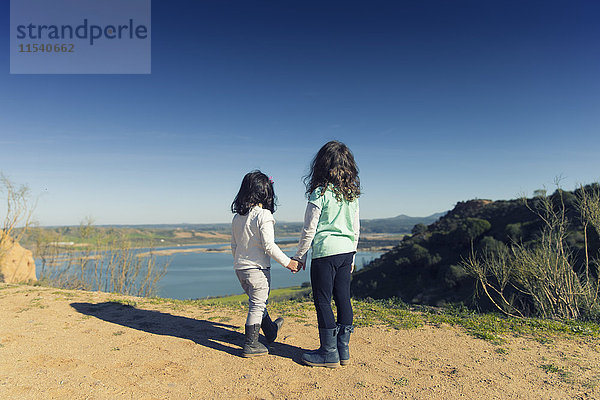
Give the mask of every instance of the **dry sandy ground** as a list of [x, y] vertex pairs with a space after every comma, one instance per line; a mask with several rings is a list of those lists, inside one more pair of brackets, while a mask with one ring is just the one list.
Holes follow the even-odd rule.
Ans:
[[[587, 339], [558, 339], [547, 345], [528, 338], [511, 338], [501, 347], [506, 354], [498, 353], [499, 347], [467, 335], [459, 328], [444, 326], [405, 330], [396, 330], [379, 327], [358, 328], [351, 339], [352, 365], [335, 369], [305, 367], [299, 363], [302, 350], [316, 347], [317, 341], [314, 316], [309, 313], [306, 320], [288, 317], [281, 333], [280, 342], [272, 346], [270, 355], [251, 359], [240, 358], [245, 311], [167, 304], [153, 304], [144, 300], [108, 294], [0, 284], [0, 399], [344, 399], [600, 399], [600, 347], [598, 341]], [[116, 303], [116, 299], [133, 299], [135, 307]], [[554, 365], [559, 371], [546, 371], [542, 365]]]

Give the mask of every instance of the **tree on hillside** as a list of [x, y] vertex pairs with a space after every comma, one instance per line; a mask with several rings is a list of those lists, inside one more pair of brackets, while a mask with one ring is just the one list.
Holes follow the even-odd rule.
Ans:
[[417, 223], [412, 229], [411, 233], [414, 235], [420, 234], [425, 232], [427, 231], [427, 227], [426, 225], [422, 223]]

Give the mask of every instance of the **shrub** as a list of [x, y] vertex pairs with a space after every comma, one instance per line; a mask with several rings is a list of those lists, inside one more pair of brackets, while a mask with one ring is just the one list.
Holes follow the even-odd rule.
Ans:
[[39, 272], [40, 280], [49, 285], [64, 288], [94, 290], [146, 297], [155, 295], [157, 282], [166, 274], [168, 262], [159, 264], [151, 250], [143, 253], [133, 247], [131, 243], [117, 233], [97, 230], [89, 221], [80, 225], [77, 237], [87, 245], [76, 250], [62, 248], [57, 244], [61, 242], [60, 234], [39, 229], [35, 229], [31, 234], [35, 244], [35, 253], [42, 263]]
[[576, 259], [569, 245], [569, 223], [567, 206], [563, 198], [564, 192], [559, 189], [550, 197], [539, 195], [531, 208], [543, 222], [543, 227], [539, 235], [539, 239], [526, 245], [515, 241], [507, 248], [497, 248], [485, 247], [479, 256], [473, 252], [462, 264], [466, 271], [476, 279], [480, 288], [494, 305], [506, 314], [521, 316], [532, 314], [548, 318], [598, 318], [600, 311], [597, 300], [600, 283], [599, 269], [600, 259], [591, 259], [588, 250], [588, 229], [593, 228], [596, 233], [600, 233], [600, 190], [595, 186], [590, 188], [580, 188], [574, 201], [569, 195], [569, 204], [574, 205], [579, 212], [583, 235], [585, 254], [583, 273], [578, 274]]

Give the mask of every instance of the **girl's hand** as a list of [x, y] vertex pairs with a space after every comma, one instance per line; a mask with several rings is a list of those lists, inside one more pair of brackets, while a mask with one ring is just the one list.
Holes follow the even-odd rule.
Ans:
[[350, 271], [352, 274], [355, 268], [355, 266], [354, 262], [351, 266], [351, 271]]
[[301, 270], [305, 270], [306, 266], [301, 260], [294, 256], [293, 258], [292, 256], [292, 260], [297, 261], [297, 264], [298, 262], [297, 268], [295, 272], [297, 272]]
[[294, 273], [298, 272], [299, 268], [299, 264], [298, 261], [291, 259], [290, 263], [286, 266], [292, 273]]

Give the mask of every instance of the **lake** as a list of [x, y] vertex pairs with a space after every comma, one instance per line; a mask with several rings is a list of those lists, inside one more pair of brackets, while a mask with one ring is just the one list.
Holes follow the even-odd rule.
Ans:
[[[233, 259], [231, 253], [178, 253], [168, 256], [157, 256], [157, 263], [171, 260], [166, 274], [158, 284], [158, 296], [177, 299], [191, 299], [244, 293], [233, 270]], [[309, 271], [310, 263], [309, 261], [306, 270], [293, 274], [287, 269], [272, 260], [271, 277], [272, 289], [293, 286], [297, 286], [310, 281]], [[356, 256], [356, 267], [359, 269], [381, 255], [381, 252], [358, 252]], [[217, 248], [220, 246], [210, 245], [185, 247], [210, 248]], [[292, 256], [295, 252], [295, 248], [285, 252], [288, 256]], [[183, 247], [173, 247], [173, 249], [180, 249]]]

